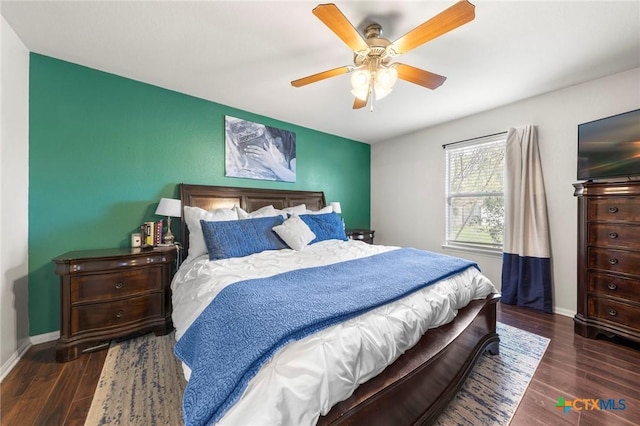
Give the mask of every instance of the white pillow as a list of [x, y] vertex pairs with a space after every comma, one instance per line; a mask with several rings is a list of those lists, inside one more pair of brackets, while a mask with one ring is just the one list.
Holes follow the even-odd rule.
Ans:
[[294, 206], [283, 209], [286, 212], [292, 214], [290, 215], [299, 214], [305, 214], [307, 210], [305, 204], [301, 204], [301, 205]]
[[294, 215], [289, 218], [281, 225], [276, 226], [272, 228], [285, 243], [294, 250], [299, 251], [306, 247], [310, 242], [316, 238], [316, 236], [305, 222], [297, 216]]
[[244, 210], [238, 206], [234, 206], [234, 210], [236, 213], [239, 219], [257, 218], [266, 217], [271, 217], [280, 215], [279, 211], [275, 209], [272, 205], [262, 207], [254, 212], [249, 213]]
[[189, 242], [188, 255], [184, 262], [187, 263], [204, 254], [208, 253], [204, 239], [200, 220], [211, 221], [221, 221], [238, 220], [238, 214], [232, 209], [216, 209], [208, 211], [198, 207], [184, 206], [184, 215], [185, 221], [189, 230]]
[[331, 206], [327, 206], [317, 211], [305, 210], [307, 211], [302, 214], [321, 214], [332, 213], [333, 211], [333, 207]]
[[306, 214], [307, 211], [305, 203], [297, 206], [289, 207], [285, 208], [281, 210], [276, 209], [276, 212], [281, 215], [284, 219], [286, 219], [291, 216], [295, 215]]

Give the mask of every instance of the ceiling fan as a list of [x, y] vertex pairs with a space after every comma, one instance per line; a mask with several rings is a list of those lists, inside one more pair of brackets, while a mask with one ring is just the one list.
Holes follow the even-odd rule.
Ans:
[[382, 26], [376, 23], [368, 25], [364, 32], [364, 39], [342, 13], [335, 4], [322, 4], [313, 9], [313, 14], [335, 33], [354, 53], [354, 65], [344, 66], [314, 74], [291, 82], [294, 87], [299, 87], [329, 78], [351, 72], [352, 94], [356, 97], [352, 108], [359, 109], [367, 105], [369, 99], [380, 99], [389, 94], [398, 78], [431, 89], [437, 88], [445, 81], [446, 77], [401, 63], [391, 63], [392, 59], [475, 19], [475, 6], [466, 0], [462, 0], [407, 33], [393, 42], [382, 37]]

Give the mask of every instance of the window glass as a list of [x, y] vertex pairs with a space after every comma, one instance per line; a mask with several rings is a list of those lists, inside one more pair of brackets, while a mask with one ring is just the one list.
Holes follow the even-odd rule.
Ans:
[[445, 146], [447, 168], [446, 209], [446, 245], [474, 247], [502, 251], [504, 227], [504, 163], [506, 134], [471, 140], [473, 141]]

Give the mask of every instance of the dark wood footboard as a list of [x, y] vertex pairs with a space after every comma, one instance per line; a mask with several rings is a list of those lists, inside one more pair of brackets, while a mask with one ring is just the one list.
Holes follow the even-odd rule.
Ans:
[[457, 392], [476, 361], [486, 349], [491, 355], [499, 352], [499, 338], [496, 332], [496, 305], [499, 300], [499, 295], [493, 294], [483, 300], [473, 301], [459, 312], [455, 320], [447, 325], [427, 331], [418, 344], [401, 356], [378, 376], [358, 387], [351, 397], [335, 405], [328, 414], [319, 419], [318, 425], [400, 425], [429, 424], [438, 416]]

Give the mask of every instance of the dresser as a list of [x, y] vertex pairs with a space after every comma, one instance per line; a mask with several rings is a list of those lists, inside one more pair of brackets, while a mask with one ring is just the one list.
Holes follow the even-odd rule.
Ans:
[[175, 269], [176, 249], [172, 246], [146, 250], [134, 248], [76, 251], [66, 253], [53, 259], [56, 274], [60, 276], [60, 337], [56, 345], [56, 361], [65, 362], [76, 358], [83, 352], [108, 346], [110, 339], [152, 331], [158, 336], [172, 331], [170, 283]]
[[640, 181], [620, 183], [580, 183], [574, 184], [576, 196], [578, 200], [578, 288], [577, 313], [574, 319], [575, 332], [583, 336], [593, 338], [600, 334], [610, 337], [616, 336], [640, 342]]
[[374, 235], [375, 231], [367, 229], [347, 229], [346, 232], [347, 237], [352, 240], [358, 240], [363, 241], [369, 244], [373, 244], [374, 240]]

